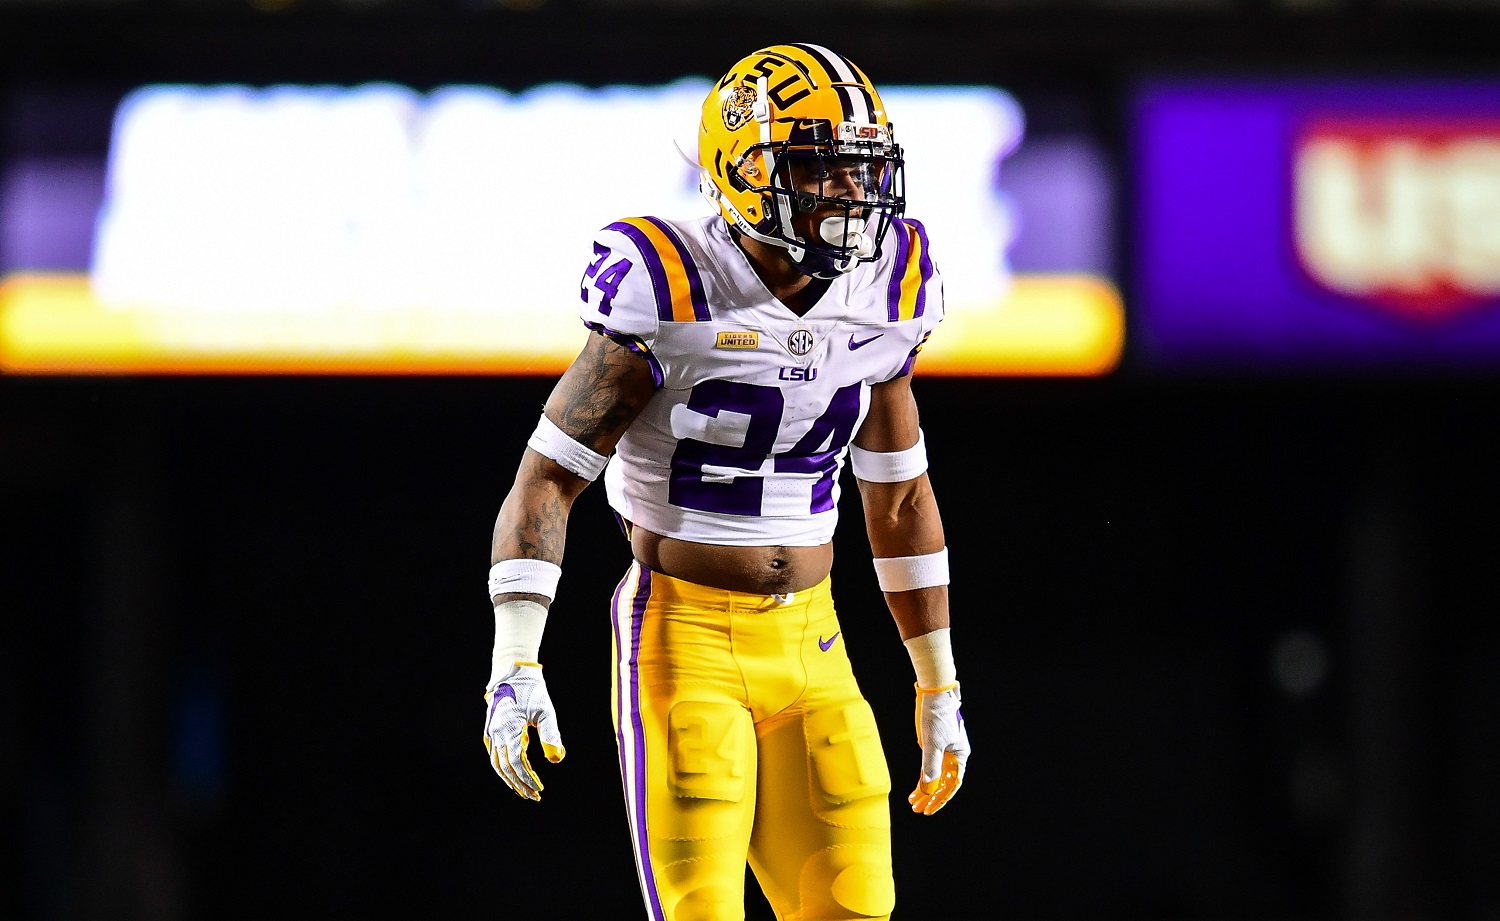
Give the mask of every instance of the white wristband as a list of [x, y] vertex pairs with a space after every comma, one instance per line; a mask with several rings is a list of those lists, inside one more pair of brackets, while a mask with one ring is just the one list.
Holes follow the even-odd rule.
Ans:
[[905, 641], [917, 678], [918, 686], [926, 690], [943, 688], [957, 682], [951, 643], [950, 628], [942, 628]]
[[554, 598], [561, 573], [560, 566], [547, 561], [528, 559], [507, 559], [495, 563], [490, 569], [488, 582], [490, 599], [499, 594], [518, 593], [543, 595], [550, 599]]
[[880, 589], [886, 592], [899, 592], [949, 584], [948, 552], [946, 547], [936, 552], [915, 556], [888, 558], [874, 558], [874, 564]]
[[594, 481], [606, 466], [608, 458], [594, 451], [576, 440], [553, 423], [543, 414], [527, 443], [528, 447], [555, 461], [565, 469], [584, 479]]
[[494, 649], [492, 655], [492, 670], [486, 689], [491, 690], [501, 678], [516, 665], [522, 663], [537, 664], [539, 654], [539, 647], [545, 627], [548, 609], [533, 601], [516, 600], [494, 606], [496, 624]]
[[856, 477], [867, 482], [879, 482], [884, 483], [903, 482], [917, 477], [928, 469], [928, 460], [925, 448], [925, 437], [919, 428], [918, 441], [908, 449], [892, 452], [877, 452], [864, 450], [854, 445], [850, 446], [851, 465]]

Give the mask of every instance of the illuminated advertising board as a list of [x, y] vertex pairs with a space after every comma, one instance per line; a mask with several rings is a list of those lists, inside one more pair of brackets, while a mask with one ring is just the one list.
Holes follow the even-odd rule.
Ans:
[[[709, 213], [693, 162], [700, 107], [710, 83], [687, 79], [655, 87], [547, 85], [516, 93], [480, 86], [447, 86], [424, 93], [401, 86], [146, 86], [126, 95], [115, 113], [107, 161], [95, 165], [24, 158], [7, 166], [0, 189], [0, 246], [7, 255], [0, 287], [0, 369], [8, 373], [560, 373], [587, 337], [573, 301], [597, 229], [628, 215], [688, 219]], [[1123, 349], [1123, 309], [1105, 264], [1014, 266], [1011, 260], [1026, 198], [1099, 183], [1095, 174], [1021, 169], [1018, 189], [1004, 188], [1005, 160], [1023, 144], [1026, 122], [1016, 99], [995, 87], [892, 87], [883, 94], [908, 157], [909, 213], [931, 228], [946, 293], [948, 317], [918, 363], [921, 373], [1087, 375], [1111, 371]], [[1078, 227], [1073, 234], [1110, 235], [1106, 227]]]
[[1133, 334], [1144, 363], [1159, 368], [1332, 368], [1461, 369], [1500, 364], [1500, 81], [1289, 80], [1163, 79], [1143, 84], [1133, 104], [1136, 218]]

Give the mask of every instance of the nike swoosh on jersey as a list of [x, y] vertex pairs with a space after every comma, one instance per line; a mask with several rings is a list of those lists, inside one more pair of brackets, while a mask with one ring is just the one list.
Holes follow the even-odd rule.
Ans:
[[869, 344], [884, 335], [882, 332], [866, 339], [856, 341], [852, 333], [849, 339], [848, 346], [849, 350], [857, 350]]
[[829, 650], [840, 633], [836, 632], [825, 641], [820, 637], [818, 644], [821, 650], [825, 652]]

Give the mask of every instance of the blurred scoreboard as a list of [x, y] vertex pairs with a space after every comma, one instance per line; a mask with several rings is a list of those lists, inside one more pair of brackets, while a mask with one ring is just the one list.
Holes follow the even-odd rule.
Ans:
[[1178, 78], [1152, 80], [1140, 86], [1133, 103], [1135, 287], [1131, 297], [1133, 342], [1146, 366], [1158, 369], [1322, 370], [1337, 369], [1460, 370], [1500, 366], [1500, 80]]
[[[114, 112], [107, 157], [15, 156], [0, 178], [0, 369], [7, 373], [201, 373], [556, 374], [565, 367], [587, 338], [575, 311], [578, 284], [595, 230], [625, 215], [695, 218], [708, 212], [693, 163], [698, 115], [709, 82], [689, 79], [655, 87], [547, 85], [516, 93], [480, 86], [447, 86], [422, 94], [404, 86], [145, 86], [126, 95]], [[1013, 97], [995, 87], [893, 87], [883, 95], [908, 156], [909, 213], [930, 227], [947, 297], [948, 317], [917, 365], [921, 373], [957, 375], [1098, 375], [1114, 369], [1123, 349], [1124, 313], [1111, 273], [1111, 176], [1085, 137], [1039, 139], [1072, 150], [1072, 157], [1028, 157], [1024, 112]], [[1049, 213], [1066, 200], [1077, 205], [1069, 214]]]

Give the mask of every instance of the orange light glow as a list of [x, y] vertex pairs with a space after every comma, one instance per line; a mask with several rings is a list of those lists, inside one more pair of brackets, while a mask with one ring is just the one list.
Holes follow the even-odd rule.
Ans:
[[[479, 312], [437, 307], [389, 311], [356, 308], [311, 312], [265, 310], [225, 312], [171, 310], [140, 306], [123, 309], [100, 304], [83, 273], [11, 275], [0, 282], [0, 371], [10, 374], [277, 375], [559, 375], [576, 355], [588, 336], [568, 306], [543, 314], [527, 312], [520, 323], [509, 311]], [[950, 376], [1096, 376], [1109, 373], [1119, 363], [1125, 324], [1120, 296], [1107, 280], [1083, 275], [1021, 275], [1004, 300], [989, 309], [950, 304], [946, 319], [916, 365], [919, 375]]]

